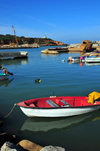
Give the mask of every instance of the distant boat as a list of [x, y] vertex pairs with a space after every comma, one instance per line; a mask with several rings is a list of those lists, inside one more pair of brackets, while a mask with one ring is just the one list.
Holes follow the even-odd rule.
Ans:
[[100, 102], [98, 101], [97, 100], [94, 104], [88, 103], [88, 97], [84, 96], [63, 96], [59, 97], [53, 96], [55, 97], [39, 98], [33, 99], [25, 101], [18, 103], [17, 104], [23, 112], [23, 113], [29, 117], [35, 117], [33, 116], [40, 117], [65, 117], [78, 115], [83, 114], [94, 111], [100, 109]]
[[9, 78], [9, 74], [1, 73], [0, 74], [0, 80], [8, 79]]
[[90, 57], [86, 58], [88, 57], [85, 58], [85, 62], [90, 63], [100, 63], [100, 57], [94, 56]]
[[72, 57], [70, 56], [67, 61], [67, 62], [78, 63], [80, 62], [80, 57]]

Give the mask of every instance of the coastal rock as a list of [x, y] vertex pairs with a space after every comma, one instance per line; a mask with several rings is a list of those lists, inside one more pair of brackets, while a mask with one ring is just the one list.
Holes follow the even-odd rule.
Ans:
[[9, 134], [5, 132], [1, 132], [3, 133], [0, 133], [0, 148], [5, 142], [9, 142], [9, 141], [15, 144], [19, 141], [17, 137], [15, 136], [17, 135], [9, 135]]
[[37, 144], [35, 144], [35, 143], [28, 140], [23, 140], [19, 142], [18, 145], [19, 145], [24, 149], [30, 151], [40, 151], [43, 147]]
[[84, 40], [84, 42], [83, 40], [80, 46], [80, 50], [82, 51], [87, 50], [85, 51], [90, 51], [92, 48], [92, 42], [88, 40]]
[[46, 146], [41, 149], [40, 151], [65, 151], [65, 149], [61, 147], [55, 146], [49, 145], [51, 146]]
[[1, 148], [1, 151], [25, 151], [19, 146], [17, 146], [10, 142], [5, 142]]

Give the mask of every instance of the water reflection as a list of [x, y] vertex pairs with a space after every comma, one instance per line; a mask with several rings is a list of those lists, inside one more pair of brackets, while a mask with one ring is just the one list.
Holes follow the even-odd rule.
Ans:
[[13, 77], [12, 79], [8, 79], [0, 80], [0, 88], [2, 86], [7, 87], [8, 87], [8, 86], [14, 79]]
[[0, 60], [0, 64], [5, 65], [19, 65], [28, 64], [28, 58], [25, 58], [21, 59], [12, 59]]
[[35, 132], [41, 131], [45, 131], [46, 132], [54, 129], [58, 130], [56, 129], [70, 128], [72, 126], [79, 125], [87, 121], [92, 119], [93, 118], [93, 114], [87, 114], [83, 115], [71, 117], [63, 118], [28, 118], [23, 124], [21, 128], [21, 131], [27, 131], [25, 130]]

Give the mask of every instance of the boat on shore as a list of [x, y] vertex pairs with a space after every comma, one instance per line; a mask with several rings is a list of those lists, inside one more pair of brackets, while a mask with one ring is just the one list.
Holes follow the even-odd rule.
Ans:
[[90, 103], [88, 99], [88, 97], [84, 96], [60, 96], [58, 97], [54, 96], [52, 97], [40, 98], [32, 99], [24, 101], [17, 103], [17, 104], [26, 116], [31, 117], [35, 117], [33, 116], [40, 117], [65, 117], [79, 115], [94, 111], [100, 109], [100, 102], [98, 101], [97, 101], [94, 103]]

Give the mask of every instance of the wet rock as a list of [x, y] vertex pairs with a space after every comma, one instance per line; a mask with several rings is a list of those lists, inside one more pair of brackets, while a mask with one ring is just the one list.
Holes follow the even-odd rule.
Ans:
[[83, 40], [80, 46], [80, 50], [83, 51], [85, 50], [88, 51], [92, 50], [92, 42], [88, 40], [84, 40], [84, 42]]
[[25, 151], [19, 146], [17, 146], [10, 142], [5, 142], [1, 148], [1, 151]]
[[30, 151], [40, 151], [43, 147], [37, 144], [35, 144], [35, 143], [28, 140], [23, 140], [19, 142], [18, 145], [19, 145], [24, 149]]
[[49, 145], [51, 146], [46, 146], [39, 151], [65, 151], [65, 149], [61, 147], [55, 146], [53, 146]]
[[9, 142], [9, 141], [15, 144], [17, 144], [18, 140], [19, 141], [16, 137], [16, 135], [10, 135], [5, 132], [1, 132], [3, 133], [0, 133], [0, 148], [5, 142]]

